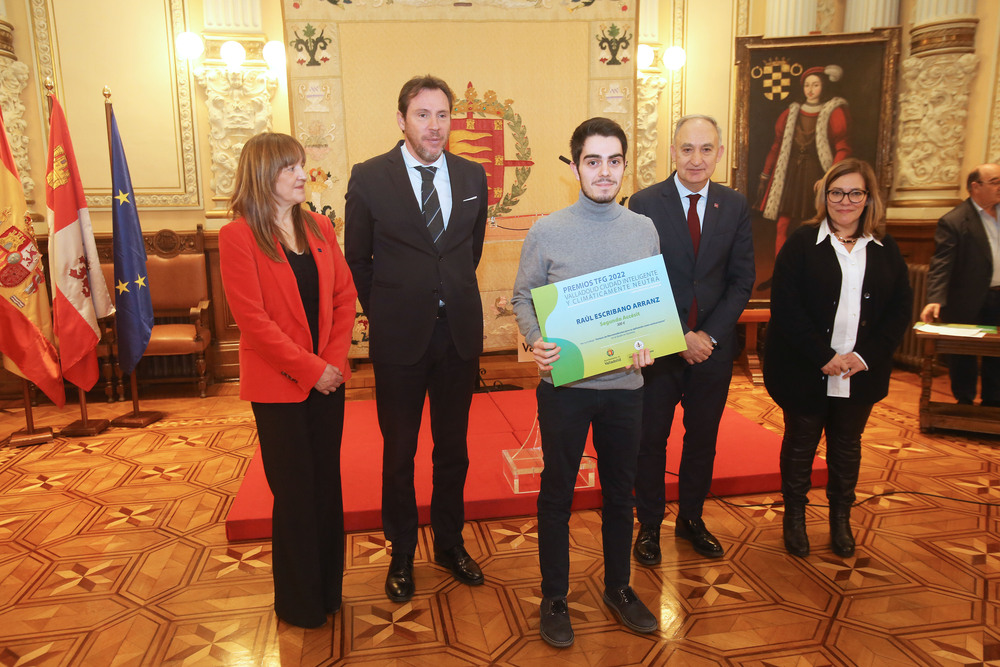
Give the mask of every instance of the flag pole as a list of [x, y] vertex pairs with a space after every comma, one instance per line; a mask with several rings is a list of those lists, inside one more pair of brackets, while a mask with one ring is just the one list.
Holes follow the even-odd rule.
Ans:
[[11, 434], [7, 442], [11, 447], [20, 447], [41, 444], [53, 440], [53, 430], [49, 427], [45, 427], [36, 429], [34, 425], [30, 393], [30, 384], [28, 380], [22, 378], [23, 396], [25, 411], [26, 428]]
[[[129, 375], [132, 404], [132, 412], [123, 415], [112, 420], [111, 424], [116, 427], [141, 428], [160, 420], [164, 416], [164, 412], [154, 411], [140, 411], [139, 406], [137, 378], [137, 365]], [[108, 138], [109, 156], [112, 174], [114, 174], [114, 161], [112, 141], [112, 127], [113, 105], [111, 101], [111, 92], [109, 86], [105, 86], [103, 92], [105, 100], [106, 122]], [[119, 370], [122, 370], [119, 358]], [[113, 237], [113, 243], [117, 242]]]
[[[83, 389], [78, 386], [79, 403], [81, 412], [81, 419], [72, 422], [59, 430], [60, 437], [81, 437], [97, 435], [109, 427], [110, 421], [105, 419], [93, 420], [88, 419], [86, 395]], [[47, 105], [50, 125], [53, 105], [54, 83], [51, 77], [46, 77], [45, 82]]]

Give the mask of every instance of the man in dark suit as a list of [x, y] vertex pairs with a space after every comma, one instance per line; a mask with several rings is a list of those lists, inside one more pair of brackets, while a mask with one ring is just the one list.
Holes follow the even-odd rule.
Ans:
[[[983, 164], [968, 174], [967, 185], [970, 197], [939, 219], [935, 233], [935, 251], [929, 266], [927, 288], [927, 304], [920, 315], [925, 323], [939, 318], [945, 322], [990, 325], [1000, 325], [1000, 230], [997, 206], [1000, 201], [1000, 164]], [[952, 393], [960, 404], [972, 404], [976, 396], [978, 370], [976, 357], [965, 355], [949, 355], [949, 367]], [[983, 405], [1000, 406], [1000, 358], [983, 357], [981, 397]]]
[[484, 583], [483, 572], [463, 547], [464, 489], [468, 467], [467, 438], [468, 418], [483, 340], [482, 308], [475, 271], [482, 253], [487, 211], [486, 175], [482, 166], [446, 152], [454, 96], [445, 82], [429, 75], [410, 79], [399, 93], [397, 122], [405, 137], [394, 149], [353, 167], [346, 196], [345, 252], [363, 309], [370, 322], [370, 355], [375, 373], [377, 413], [383, 438], [382, 516], [384, 532], [393, 548], [385, 589], [391, 601], [408, 601], [414, 593], [413, 562], [419, 532], [414, 483], [414, 458], [425, 395], [429, 397], [431, 429], [434, 443], [431, 512], [435, 561], [449, 568], [457, 579], [472, 586]]
[[719, 425], [728, 394], [737, 347], [736, 324], [750, 296], [755, 277], [749, 206], [743, 195], [709, 180], [724, 151], [717, 122], [709, 116], [691, 115], [678, 120], [670, 152], [677, 169], [668, 179], [636, 193], [627, 203], [631, 209], [652, 219], [659, 233], [660, 243], [688, 350], [662, 359], [643, 370], [645, 385], [642, 432], [635, 492], [640, 530], [632, 553], [640, 564], [651, 566], [661, 561], [659, 534], [665, 511], [666, 444], [677, 403], [682, 404], [684, 434], [679, 476], [679, 506], [674, 535], [689, 541], [701, 556], [722, 557], [724, 550], [702, 521], [703, 504], [711, 485]]

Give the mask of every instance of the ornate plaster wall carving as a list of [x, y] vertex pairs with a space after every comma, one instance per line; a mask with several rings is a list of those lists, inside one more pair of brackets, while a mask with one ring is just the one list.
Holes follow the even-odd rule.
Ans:
[[910, 56], [903, 61], [896, 162], [898, 188], [926, 188], [957, 187], [962, 161], [968, 103], [972, 82], [978, 66], [978, 58], [971, 53], [961, 54], [949, 53], [919, 57]]
[[[1000, 161], [1000, 69], [998, 67], [993, 87], [994, 93], [991, 110], [991, 117], [988, 150], [986, 160], [995, 163]], [[1000, 62], [1000, 50], [999, 48], [996, 62]]]
[[27, 200], [33, 201], [35, 184], [30, 174], [30, 167], [28, 152], [27, 122], [24, 117], [25, 109], [20, 96], [28, 84], [29, 70], [25, 63], [0, 56], [0, 102], [11, 150]]
[[656, 181], [656, 173], [658, 148], [658, 133], [657, 129], [659, 100], [660, 94], [668, 83], [667, 78], [654, 74], [639, 78], [638, 84], [636, 140], [637, 184], [640, 189], [653, 185]]
[[837, 5], [836, 0], [818, 0], [817, 7], [817, 28], [820, 33], [829, 34], [841, 31], [835, 22], [837, 11]]
[[211, 170], [213, 174], [211, 186], [215, 194], [214, 198], [219, 209], [233, 192], [236, 167], [244, 143], [254, 135], [271, 129], [272, 114], [271, 100], [277, 89], [277, 80], [267, 72], [266, 68], [245, 67], [240, 71], [231, 71], [221, 66], [204, 66], [195, 71], [198, 83], [205, 89], [209, 124], [209, 141], [211, 149]]

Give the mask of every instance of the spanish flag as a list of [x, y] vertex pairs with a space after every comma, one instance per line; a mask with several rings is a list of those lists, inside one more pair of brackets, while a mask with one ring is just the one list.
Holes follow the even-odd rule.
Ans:
[[50, 277], [53, 283], [53, 324], [64, 377], [85, 391], [93, 388], [99, 376], [96, 349], [100, 336], [98, 320], [115, 313], [101, 269], [86, 202], [64, 113], [53, 95], [50, 119], [49, 148], [46, 182], [46, 197], [49, 240]]
[[[52, 342], [52, 323], [47, 289], [39, 250], [35, 241], [23, 191], [5, 129], [0, 131], [0, 352], [3, 356], [4, 368], [34, 383], [60, 408], [65, 404], [65, 395], [56, 348]], [[4, 125], [0, 112], [0, 126]]]

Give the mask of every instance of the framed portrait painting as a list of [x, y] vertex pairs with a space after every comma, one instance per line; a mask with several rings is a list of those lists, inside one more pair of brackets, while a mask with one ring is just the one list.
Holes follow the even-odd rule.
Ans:
[[787, 236], [815, 213], [815, 185], [829, 167], [848, 156], [866, 160], [874, 167], [883, 197], [887, 198], [892, 176], [891, 149], [898, 69], [900, 28], [884, 28], [865, 33], [781, 38], [737, 37], [737, 89], [735, 144], [738, 154], [733, 156], [733, 186], [747, 196], [752, 208], [757, 283], [751, 297], [751, 305], [767, 305], [775, 257]]

